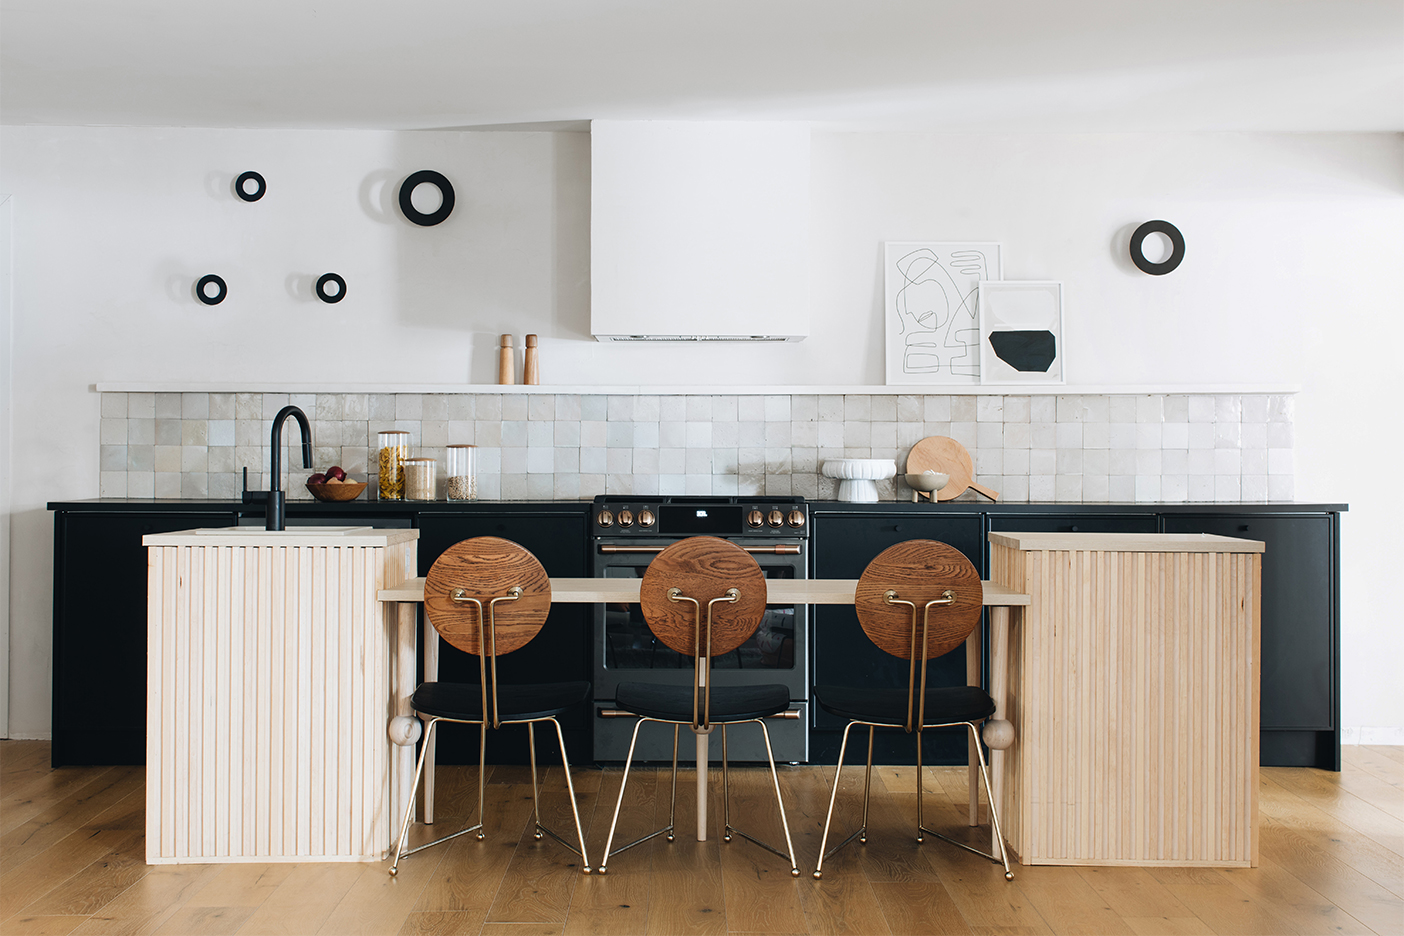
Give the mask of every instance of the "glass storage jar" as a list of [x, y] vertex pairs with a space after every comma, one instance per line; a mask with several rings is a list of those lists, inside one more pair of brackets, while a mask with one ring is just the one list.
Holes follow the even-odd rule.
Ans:
[[477, 497], [476, 468], [476, 445], [459, 444], [447, 446], [446, 501], [475, 501]]
[[436, 459], [425, 457], [414, 457], [403, 460], [405, 499], [413, 501], [431, 501], [435, 499], [436, 491]]
[[408, 456], [410, 437], [409, 431], [379, 431], [377, 440], [378, 456], [378, 482], [379, 500], [403, 500], [405, 483], [403, 463]]

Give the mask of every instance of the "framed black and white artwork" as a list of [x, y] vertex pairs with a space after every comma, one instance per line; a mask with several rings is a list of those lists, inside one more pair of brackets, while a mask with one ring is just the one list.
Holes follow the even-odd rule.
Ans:
[[1001, 244], [972, 242], [890, 242], [884, 244], [886, 384], [976, 384], [980, 382], [979, 282], [1002, 277]]
[[982, 281], [979, 286], [980, 379], [985, 384], [1060, 384], [1065, 383], [1063, 337], [1063, 289], [1061, 281]]

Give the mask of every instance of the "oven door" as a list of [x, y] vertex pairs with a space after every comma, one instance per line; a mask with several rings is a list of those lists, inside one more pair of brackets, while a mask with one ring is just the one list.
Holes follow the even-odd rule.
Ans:
[[[801, 719], [768, 721], [777, 761], [806, 762], [809, 649], [808, 606], [771, 604], [767, 608], [758, 631], [739, 648], [713, 659], [712, 677], [714, 686], [781, 684], [790, 688], [791, 708], [801, 713]], [[637, 604], [600, 604], [594, 610], [594, 690], [597, 712], [612, 711], [616, 687], [620, 682], [641, 681], [690, 686], [694, 672], [691, 658], [678, 654], [654, 637]], [[627, 542], [597, 541], [594, 552], [594, 577], [641, 579], [654, 555], [674, 540], [630, 538]], [[755, 545], [752, 553], [768, 581], [806, 577], [807, 545], [803, 540], [767, 541]], [[626, 756], [635, 719], [600, 717], [595, 724], [595, 758], [601, 761], [622, 761]], [[728, 733], [729, 758], [734, 761], [764, 761], [764, 745], [759, 728], [742, 726]], [[671, 733], [660, 727], [642, 729], [636, 760], [671, 760]], [[680, 741], [679, 760], [692, 760], [692, 745]]]

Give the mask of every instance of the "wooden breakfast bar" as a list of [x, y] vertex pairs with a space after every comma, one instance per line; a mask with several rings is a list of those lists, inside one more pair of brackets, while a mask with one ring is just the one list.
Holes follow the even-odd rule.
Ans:
[[[393, 669], [394, 698], [391, 737], [399, 746], [392, 756], [397, 816], [404, 813], [414, 772], [414, 742], [419, 736], [419, 722], [413, 715], [409, 700], [415, 689], [417, 607], [423, 600], [424, 578], [415, 578], [379, 592], [379, 599], [395, 609], [394, 617], [398, 622]], [[640, 579], [551, 578], [552, 603], [638, 603]], [[780, 604], [853, 604], [858, 580], [810, 579], [806, 580], [777, 580], [767, 583], [769, 601]], [[990, 609], [991, 622], [1008, 632], [1011, 608], [1027, 605], [1030, 596], [993, 582], [983, 582], [983, 604]], [[982, 634], [978, 627], [967, 642], [967, 685], [979, 685], [982, 666]], [[437, 677], [437, 634], [427, 619], [424, 623], [425, 681]], [[987, 735], [1005, 743], [1013, 734], [1004, 722], [1006, 706], [1002, 696], [992, 692], [996, 705], [995, 719], [987, 724]], [[969, 824], [978, 825], [978, 767], [972, 750], [968, 775], [970, 793]], [[432, 792], [433, 752], [431, 748], [425, 770], [426, 793], [421, 804], [424, 821], [433, 822]], [[700, 791], [705, 789], [707, 774], [707, 735], [698, 735], [697, 780]], [[698, 840], [706, 840], [706, 795], [698, 796]]]

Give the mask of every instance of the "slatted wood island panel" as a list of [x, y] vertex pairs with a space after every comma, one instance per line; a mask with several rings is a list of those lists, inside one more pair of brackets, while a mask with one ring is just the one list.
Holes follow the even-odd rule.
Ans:
[[994, 752], [995, 785], [1006, 835], [1022, 864], [1216, 866], [1248, 867], [1258, 865], [1259, 664], [1262, 542], [1198, 534], [991, 533], [991, 580], [1030, 596], [1030, 604], [1007, 630], [992, 633], [991, 673], [1007, 675], [1007, 716], [1016, 731], [1009, 750]]
[[279, 533], [247, 528], [148, 535], [148, 658], [146, 851], [148, 863], [378, 860], [388, 851], [392, 833], [392, 751], [385, 732], [391, 713], [391, 660], [397, 621], [376, 598], [381, 589], [396, 586], [415, 571], [418, 531], [303, 527]]

